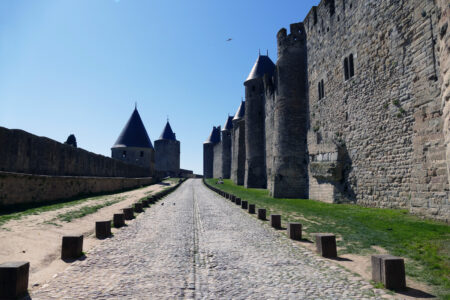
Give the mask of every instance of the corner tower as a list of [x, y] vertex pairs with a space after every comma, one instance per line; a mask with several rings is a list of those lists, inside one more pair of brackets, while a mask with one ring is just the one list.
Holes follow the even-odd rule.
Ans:
[[130, 118], [123, 129], [117, 140], [111, 149], [113, 158], [123, 161], [127, 163], [134, 164], [142, 167], [149, 168], [153, 171], [155, 159], [154, 156], [154, 149], [138, 111], [136, 107]]
[[171, 127], [168, 120], [158, 140], [155, 141], [155, 170], [165, 173], [165, 176], [178, 176], [180, 169], [180, 142], [176, 140], [176, 136]]
[[259, 55], [248, 77], [244, 83], [246, 100], [245, 103], [245, 130], [246, 152], [246, 162], [244, 184], [246, 188], [266, 188], [267, 184], [265, 156], [265, 103], [264, 82], [263, 78], [265, 74], [272, 76], [274, 72], [275, 66], [271, 59], [267, 56]]

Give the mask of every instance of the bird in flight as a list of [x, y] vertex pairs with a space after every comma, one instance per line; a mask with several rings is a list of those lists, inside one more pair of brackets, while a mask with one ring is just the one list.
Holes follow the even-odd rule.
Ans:
[[232, 38], [228, 38], [226, 41], [228, 42], [232, 40]]

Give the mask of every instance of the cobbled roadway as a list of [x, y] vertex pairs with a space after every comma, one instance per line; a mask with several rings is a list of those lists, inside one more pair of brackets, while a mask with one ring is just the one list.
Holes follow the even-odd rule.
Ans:
[[149, 209], [145, 213], [88, 253], [85, 260], [75, 262], [50, 282], [34, 292], [31, 296], [33, 300], [42, 299], [369, 299], [381, 297], [371, 286], [360, 278], [307, 250], [270, 227], [267, 223], [250, 216], [237, 206], [207, 189], [200, 180], [190, 179], [174, 192]]

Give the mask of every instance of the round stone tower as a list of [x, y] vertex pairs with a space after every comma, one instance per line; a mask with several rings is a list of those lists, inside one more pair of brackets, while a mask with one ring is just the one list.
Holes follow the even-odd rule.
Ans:
[[307, 93], [308, 89], [307, 80], [307, 51], [305, 30], [302, 23], [291, 24], [290, 29], [291, 33], [287, 35], [286, 29], [281, 29], [277, 35], [278, 47], [278, 58], [275, 75], [276, 88], [274, 110], [273, 159], [273, 167], [271, 179], [271, 194], [275, 197], [308, 198], [308, 173], [307, 168], [308, 164], [307, 147], [308, 105]]
[[180, 167], [180, 142], [176, 140], [176, 136], [171, 127], [168, 120], [158, 140], [155, 141], [155, 168], [156, 170], [164, 173], [164, 176], [170, 176], [174, 177], [179, 175]]
[[245, 129], [246, 151], [246, 164], [245, 171], [244, 186], [248, 188], [266, 188], [267, 184], [265, 157], [265, 102], [264, 83], [263, 78], [265, 74], [272, 76], [274, 72], [275, 67], [269, 56], [259, 55], [248, 77], [244, 83], [245, 87]]
[[232, 121], [233, 125], [232, 132], [232, 151], [231, 174], [231, 178], [235, 184], [242, 185], [244, 184], [245, 170], [245, 157], [246, 153], [245, 148], [245, 101], [241, 101], [241, 103]]
[[117, 140], [111, 149], [113, 158], [129, 163], [148, 168], [153, 172], [155, 159], [154, 154], [154, 149], [138, 111], [136, 107], [130, 118], [126, 124]]
[[213, 178], [214, 162], [214, 145], [220, 142], [220, 125], [219, 128], [213, 127], [212, 131], [210, 135], [203, 145], [203, 174], [204, 178]]

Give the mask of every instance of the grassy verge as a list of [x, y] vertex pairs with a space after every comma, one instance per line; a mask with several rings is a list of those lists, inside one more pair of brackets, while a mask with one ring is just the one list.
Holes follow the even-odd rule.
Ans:
[[125, 199], [121, 198], [120, 199], [112, 200], [99, 204], [96, 205], [86, 206], [74, 211], [71, 211], [57, 215], [56, 219], [67, 222], [71, 222], [73, 219], [77, 219], [96, 212], [100, 209], [104, 207], [112, 205], [121, 201]]
[[216, 179], [206, 179], [207, 183], [224, 191], [231, 193], [260, 207], [266, 208], [268, 214], [275, 213], [281, 214], [284, 222], [301, 222], [308, 237], [313, 232], [333, 232], [338, 238], [337, 245], [340, 249], [339, 254], [351, 253], [360, 254], [375, 253], [373, 246], [383, 247], [391, 254], [407, 258], [406, 265], [406, 273], [417, 280], [432, 285], [439, 296], [445, 299], [450, 299], [450, 227], [442, 223], [427, 220], [423, 220], [411, 215], [405, 210], [370, 208], [354, 205], [324, 203], [312, 200], [298, 199], [275, 199], [270, 197], [267, 190], [257, 189], [246, 189], [233, 183], [229, 180], [225, 180], [223, 185], [215, 185]]

